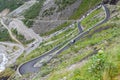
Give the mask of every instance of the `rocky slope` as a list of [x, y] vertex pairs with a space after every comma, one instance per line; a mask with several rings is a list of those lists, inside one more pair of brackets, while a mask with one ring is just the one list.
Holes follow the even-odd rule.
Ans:
[[65, 8], [60, 11], [59, 10], [59, 5], [55, 3], [55, 0], [46, 0], [46, 1], [43, 6], [41, 11], [40, 12], [39, 16], [37, 18], [34, 23], [32, 28], [35, 32], [40, 34], [41, 33], [47, 32], [47, 31], [52, 29], [56, 27], [60, 24], [64, 22], [66, 21], [56, 21], [59, 20], [67, 20], [74, 12], [79, 6], [82, 0], [74, 0], [74, 2], [64, 7]]

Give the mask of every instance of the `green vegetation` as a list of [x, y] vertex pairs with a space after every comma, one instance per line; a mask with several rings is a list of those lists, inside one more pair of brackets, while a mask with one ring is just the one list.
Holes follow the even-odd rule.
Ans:
[[[60, 80], [64, 79], [69, 80], [119, 80], [120, 70], [120, 49], [120, 27], [118, 23], [114, 22], [115, 21], [111, 19], [110, 21], [98, 27], [97, 27], [86, 35], [72, 46], [71, 47], [60, 54], [58, 55], [48, 63], [43, 66], [40, 70], [40, 72], [34, 80], [42, 80], [41, 77], [46, 77], [47, 75], [47, 79], [45, 80]], [[58, 38], [58, 42], [56, 42], [56, 41], [46, 46], [44, 45], [47, 41], [44, 43], [41, 44], [40, 47], [33, 51], [30, 55], [26, 56], [23, 55], [19, 57], [19, 58], [16, 63], [17, 64], [27, 61], [37, 56], [39, 56], [43, 54], [45, 52], [51, 49], [52, 49], [53, 46], [58, 45], [59, 41], [61, 40], [61, 42], [66, 40], [69, 36], [71, 39], [70, 35], [73, 35], [68, 33], [72, 33], [72, 29], [70, 29], [54, 37], [49, 40], [48, 41], [49, 42], [53, 40], [57, 40]], [[88, 59], [87, 63], [81, 67], [76, 67], [72, 70], [68, 69], [69, 66], [78, 62], [83, 59], [87, 56], [94, 52], [96, 50], [97, 50], [100, 49], [97, 53], [97, 54]], [[84, 26], [86, 22], [87, 24], [87, 20], [91, 18], [92, 15], [91, 15], [83, 22]], [[66, 38], [62, 37], [65, 33], [70, 34]], [[94, 24], [92, 23], [93, 26], [96, 22], [94, 22]], [[77, 34], [74, 32], [73, 32], [73, 34]], [[88, 6], [90, 3], [89, 1], [89, 4], [87, 3]], [[119, 18], [115, 19], [117, 21], [118, 19]], [[61, 39], [59, 38], [62, 38], [62, 41]], [[83, 0], [85, 1], [87, 0]], [[23, 58], [24, 57], [26, 58]]]
[[[76, 35], [78, 32], [79, 31], [75, 29], [77, 29], [76, 26], [74, 28], [70, 28], [62, 33], [53, 37], [50, 39], [40, 44], [40, 47], [39, 47], [30, 54], [26, 56], [24, 56], [24, 54], [19, 57], [16, 63], [16, 65], [18, 65], [33, 58], [37, 57], [43, 54], [46, 54], [44, 53], [48, 51], [57, 45], [60, 44], [61, 42], [62, 46], [61, 47], [65, 44], [63, 44], [62, 43], [66, 43], [65, 40], [68, 40], [69, 37], [69, 39], [74, 36], [71, 35]], [[48, 42], [49, 43], [51, 41], [56, 40], [57, 38], [58, 40], [50, 44], [46, 45], [44, 45]], [[18, 78], [14, 80], [19, 80], [19, 78]], [[62, 39], [59, 37], [64, 37]], [[28, 74], [26, 75], [25, 76], [25, 77], [29, 75]], [[63, 36], [68, 35], [65, 37]], [[46, 75], [46, 72], [45, 73]]]
[[34, 41], [34, 39], [28, 40], [26, 40], [24, 36], [18, 33], [17, 29], [13, 29], [11, 30], [18, 40], [20, 40], [20, 42], [22, 42], [24, 44], [28, 44]]
[[[62, 73], [58, 72], [55, 72], [50, 76], [48, 80], [56, 80], [54, 79], [58, 80], [63, 78], [66, 77], [66, 79], [71, 80], [89, 80], [87, 79], [92, 80], [119, 80], [120, 69], [119, 65], [120, 61], [120, 53], [119, 55], [120, 50], [119, 47], [120, 49], [120, 44], [116, 43], [112, 43], [112, 42], [113, 41], [117, 42], [115, 41], [120, 42], [118, 41], [120, 38], [120, 36], [111, 40], [108, 48], [108, 46], [105, 46], [106, 49], [104, 49], [98, 52], [98, 54], [93, 56], [92, 58], [88, 60], [88, 61], [85, 65], [84, 64], [82, 68], [78, 68], [80, 67], [74, 69], [74, 70], [64, 72], [64, 74], [60, 75]], [[104, 45], [106, 44], [101, 44]], [[114, 49], [113, 47], [114, 45]]]
[[[60, 48], [64, 45], [72, 38], [76, 35], [78, 34], [78, 30], [73, 30], [76, 29], [76, 26], [75, 28], [71, 28], [58, 35], [55, 36], [46, 41], [41, 43], [40, 45], [41, 46], [36, 49], [37, 50], [32, 51], [32, 53], [26, 56], [25, 57], [27, 58], [22, 58], [25, 56], [23, 55], [20, 57], [19, 58], [17, 62], [19, 65], [21, 63], [29, 60], [36, 57], [46, 53], [48, 51], [49, 51], [55, 47], [59, 45], [59, 49]], [[45, 44], [50, 42], [53, 41], [53, 43], [47, 44]]]
[[55, 4], [59, 5], [58, 6], [58, 10], [56, 11], [60, 11], [66, 8], [67, 6], [72, 4], [76, 1], [78, 0], [55, 0]]
[[11, 31], [14, 33], [19, 40], [24, 40], [26, 38], [24, 36], [18, 33], [17, 29], [12, 29]]
[[24, 13], [25, 20], [22, 21], [29, 27], [32, 27], [33, 22], [33, 18], [34, 19], [38, 16], [44, 1], [45, 0], [41, 0], [37, 3], [36, 3], [31, 7], [29, 7], [31, 8]]
[[82, 15], [86, 13], [86, 11], [87, 11], [92, 8], [96, 5], [100, 3], [102, 0], [97, 1], [99, 0], [88, 0], [90, 1], [86, 0], [83, 0], [80, 5], [79, 7], [73, 14], [69, 19], [79, 19]]
[[[83, 0], [79, 7], [78, 8], [73, 14], [72, 17], [71, 15], [69, 19], [71, 20], [78, 19], [83, 15], [87, 12], [85, 11], [87, 11], [92, 8], [96, 5], [100, 3], [102, 0], [97, 1], [99, 0], [93, 0], [87, 1], [89, 0]], [[51, 34], [66, 27], [72, 23], [66, 22], [64, 23], [59, 26], [58, 26], [55, 28], [49, 31], [39, 35], [43, 36], [46, 36]], [[67, 3], [63, 3], [63, 4], [70, 3], [70, 4], [74, 2], [76, 0], [55, 0], [59, 2], [58, 3], [64, 2], [64, 1]], [[95, 22], [98, 21], [97, 19]], [[67, 1], [68, 1], [69, 2], [67, 2]], [[89, 5], [89, 6], [88, 7], [88, 5]], [[67, 24], [66, 25], [66, 23], [67, 23]]]
[[42, 13], [42, 17], [52, 15], [54, 10], [55, 10], [55, 7], [50, 7], [52, 8], [47, 9]]
[[[101, 26], [100, 27], [95, 29], [96, 30], [101, 32], [95, 33], [97, 34], [92, 35], [95, 31], [90, 32], [87, 36], [89, 37], [84, 38], [78, 42], [76, 42], [74, 46], [72, 46], [67, 50], [63, 52], [54, 59], [50, 61], [51, 62], [43, 66], [42, 70], [41, 68], [41, 72], [38, 76], [40, 79], [40, 76], [44, 76], [51, 73], [51, 74], [48, 80], [58, 80], [63, 78], [67, 76], [69, 74], [74, 72], [68, 72], [63, 70], [65, 68], [68, 66], [69, 66], [79, 61], [85, 57], [85, 56], [90, 54], [91, 53], [94, 47], [101, 48], [107, 48], [106, 44], [107, 45], [110, 45], [110, 43], [113, 44], [110, 42], [114, 42], [113, 39], [119, 37], [120, 33], [120, 29], [118, 29], [119, 27], [118, 25], [111, 23], [112, 24], [106, 23], [108, 24], [105, 24]], [[106, 69], [106, 63], [109, 64], [109, 62], [105, 62], [109, 60], [107, 60], [101, 59], [101, 57], [104, 57], [104, 54], [103, 56], [99, 56], [99, 55], [98, 53], [98, 57], [94, 58], [97, 59], [99, 59], [100, 58], [100, 61], [98, 65], [97, 64], [94, 66], [99, 67], [97, 66], [101, 67], [99, 68], [96, 69], [100, 69], [97, 75], [95, 75], [99, 77], [101, 76], [100, 74], [103, 68], [104, 69]], [[76, 78], [77, 76], [71, 76], [73, 77], [72, 79], [70, 75], [67, 79], [70, 80], [76, 80]], [[84, 79], [82, 75], [81, 78], [78, 76], [79, 80], [83, 78], [84, 80], [87, 80], [88, 76], [87, 75], [88, 72], [86, 72], [86, 78]], [[60, 75], [62, 74], [58, 72], [61, 72], [62, 69], [64, 72], [66, 74]], [[92, 60], [96, 62], [89, 61], [93, 63], [90, 64], [96, 63], [98, 61], [96, 60]], [[82, 70], [81, 72], [87, 71], [88, 70], [80, 69], [78, 72], [81, 70]], [[95, 80], [95, 78], [94, 76], [89, 80]], [[97, 68], [91, 68], [91, 70], [96, 71], [98, 70], [94, 70]], [[100, 64], [103, 65], [105, 64], [105, 68], [102, 66], [100, 66]], [[101, 31], [101, 27], [102, 29], [106, 29], [108, 30], [105, 30]], [[109, 43], [107, 44], [103, 43], [105, 42]], [[93, 48], [89, 48], [89, 47], [93, 47]], [[96, 80], [100, 79], [98, 78], [96, 79]], [[107, 29], [108, 28], [110, 27], [110, 29]], [[88, 46], [89, 50], [87, 48]], [[91, 76], [90, 74], [89, 77]], [[53, 66], [54, 64], [54, 68]], [[110, 67], [109, 65], [108, 67]], [[36, 77], [35, 79], [37, 79]]]
[[47, 42], [51, 41], [60, 40], [62, 39], [63, 41], [65, 38], [69, 38], [74, 36], [78, 34], [79, 32], [76, 24], [74, 28], [70, 28], [57, 35], [52, 37], [48, 40], [47, 41]]
[[72, 23], [70, 22], [66, 22], [62, 24], [51, 30], [45, 33], [39, 35], [42, 36], [47, 36], [51, 34], [64, 28], [70, 25]]
[[15, 9], [24, 3], [24, 0], [0, 0], [0, 12], [6, 8], [10, 9], [10, 11], [14, 10]]
[[12, 41], [8, 32], [7, 29], [1, 29], [0, 32], [0, 41]]
[[[105, 11], [101, 8], [98, 9], [94, 11], [89, 15], [81, 21], [81, 25], [84, 27], [84, 31], [85, 30], [91, 27], [92, 26], [93, 26], [105, 18], [105, 15], [102, 15], [101, 17], [101, 12], [104, 12]], [[104, 13], [102, 13], [102, 14], [103, 14]]]
[[9, 78], [12, 74], [14, 74], [15, 71], [10, 68], [7, 68], [6, 70], [0, 73], [0, 80], [5, 80]]

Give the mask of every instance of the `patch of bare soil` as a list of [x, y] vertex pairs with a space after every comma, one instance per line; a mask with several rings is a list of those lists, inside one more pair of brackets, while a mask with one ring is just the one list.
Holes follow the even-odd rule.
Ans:
[[8, 9], [4, 9], [0, 14], [0, 16], [4, 17], [5, 16], [9, 13], [10, 10]]

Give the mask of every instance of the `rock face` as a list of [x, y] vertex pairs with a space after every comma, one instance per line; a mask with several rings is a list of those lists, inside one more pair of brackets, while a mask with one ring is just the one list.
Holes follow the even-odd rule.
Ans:
[[[39, 34], [42, 33], [47, 32], [47, 31], [52, 29], [56, 27], [62, 23], [65, 22], [60, 20], [67, 20], [79, 6], [82, 0], [77, 0], [72, 4], [66, 7], [61, 11], [57, 11], [58, 7], [58, 6], [59, 5], [55, 4], [55, 0], [46, 0], [46, 2], [45, 2], [39, 15], [37, 18], [38, 20], [35, 21], [32, 28], [35, 32]], [[61, 21], [56, 21], [59, 20]]]
[[120, 0], [103, 0], [104, 5], [105, 4], [109, 4], [108, 3], [112, 5], [116, 5], [116, 3]]

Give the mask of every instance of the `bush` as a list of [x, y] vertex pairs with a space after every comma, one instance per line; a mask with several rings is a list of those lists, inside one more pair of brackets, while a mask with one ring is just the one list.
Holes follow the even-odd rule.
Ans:
[[0, 41], [12, 41], [8, 32], [7, 29], [2, 29], [4, 30], [0, 30]]
[[89, 68], [89, 72], [92, 72], [93, 74], [97, 74], [103, 70], [104, 70], [105, 66], [106, 57], [105, 54], [99, 54], [95, 55], [93, 58], [92, 56], [91, 63], [92, 64]]

